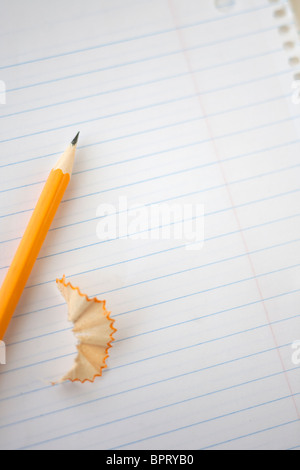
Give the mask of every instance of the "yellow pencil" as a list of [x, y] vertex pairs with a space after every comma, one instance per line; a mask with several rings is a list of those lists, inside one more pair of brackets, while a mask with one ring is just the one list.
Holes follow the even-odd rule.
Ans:
[[70, 180], [72, 172], [76, 149], [79, 133], [78, 133], [51, 172], [27, 227], [5, 279], [0, 290], [0, 340], [2, 340], [18, 303], [39, 253]]

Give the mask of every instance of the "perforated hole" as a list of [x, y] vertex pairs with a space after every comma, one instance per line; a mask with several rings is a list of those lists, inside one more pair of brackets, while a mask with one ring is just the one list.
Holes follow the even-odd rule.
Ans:
[[282, 18], [286, 16], [286, 10], [285, 8], [281, 8], [274, 11], [274, 17], [277, 18]]
[[288, 34], [290, 31], [290, 27], [287, 25], [283, 25], [279, 27], [279, 33], [282, 34]]
[[214, 0], [215, 6], [220, 12], [225, 13], [229, 12], [230, 11], [234, 8], [236, 4], [236, 0]]
[[296, 57], [291, 57], [289, 60], [289, 64], [293, 67], [295, 67], [299, 66], [300, 62], [300, 61], [299, 57], [294, 56]]
[[294, 49], [295, 45], [296, 44], [292, 41], [288, 41], [283, 44], [285, 49], [289, 51], [293, 49]]
[[[279, 32], [282, 36], [286, 36], [283, 40], [283, 47], [289, 54], [293, 54], [288, 60], [290, 66], [299, 70], [300, 62], [300, 56], [296, 56], [297, 52], [291, 52], [296, 48], [296, 44], [294, 40], [287, 36], [292, 32], [292, 26], [285, 24], [281, 24], [278, 28]], [[281, 22], [280, 20], [286, 21], [288, 16], [288, 12], [286, 6], [282, 6], [282, 0], [269, 0], [269, 3], [273, 4], [275, 8], [273, 12], [273, 16]], [[294, 75], [294, 80], [299, 82], [300, 78], [300, 72], [296, 72]]]

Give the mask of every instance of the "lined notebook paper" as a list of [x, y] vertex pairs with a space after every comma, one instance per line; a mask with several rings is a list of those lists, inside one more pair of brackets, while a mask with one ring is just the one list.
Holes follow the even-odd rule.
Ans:
[[[6, 335], [7, 365], [0, 365], [0, 447], [6, 449], [295, 449], [300, 447], [300, 372], [292, 346], [300, 337], [300, 112], [293, 70], [297, 48], [284, 50], [285, 34], [297, 36], [291, 13], [286, 3], [261, 0], [238, 0], [226, 9], [217, 9], [214, 1], [181, 0], [81, 0], [44, 2], [34, 0], [29, 4], [16, 0], [4, 3], [0, 20], [1, 50], [0, 78], [6, 87], [6, 104], [0, 104], [0, 219], [0, 282], [4, 277], [52, 165], [79, 129], [81, 134], [73, 178]], [[89, 295], [105, 299], [118, 330], [105, 373], [95, 383], [50, 385], [67, 371], [77, 354], [65, 305], [54, 281], [63, 275]], [[148, 237], [98, 239], [99, 206], [112, 203], [118, 210], [120, 198], [126, 198], [130, 207], [191, 202], [204, 206], [204, 243], [202, 249], [189, 250], [178, 240], [154, 240]]]

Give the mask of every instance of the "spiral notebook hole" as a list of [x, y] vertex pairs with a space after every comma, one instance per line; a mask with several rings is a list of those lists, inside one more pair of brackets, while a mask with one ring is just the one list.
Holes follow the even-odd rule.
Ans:
[[289, 62], [290, 66], [295, 67], [299, 66], [300, 62], [300, 58], [296, 56], [295, 57], [291, 57], [289, 60]]
[[280, 18], [278, 19], [285, 17], [286, 15], [286, 10], [285, 8], [281, 8], [274, 11], [274, 17], [276, 18]]
[[286, 34], [288, 34], [290, 32], [291, 28], [287, 25], [283, 25], [279, 27], [279, 33], [283, 35]]
[[300, 81], [300, 72], [299, 72], [295, 74], [294, 75], [294, 81]]
[[295, 48], [295, 43], [292, 41], [286, 41], [286, 43], [285, 41], [283, 45], [285, 49], [285, 50], [289, 51]]

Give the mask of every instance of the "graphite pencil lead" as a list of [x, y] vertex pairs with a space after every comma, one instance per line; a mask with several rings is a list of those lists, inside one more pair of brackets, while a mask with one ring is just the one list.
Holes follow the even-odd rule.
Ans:
[[71, 143], [71, 145], [75, 146], [77, 144], [80, 132], [78, 132], [76, 136], [74, 138]]

